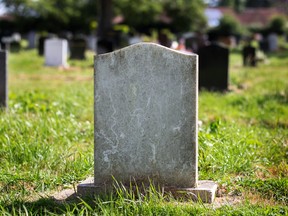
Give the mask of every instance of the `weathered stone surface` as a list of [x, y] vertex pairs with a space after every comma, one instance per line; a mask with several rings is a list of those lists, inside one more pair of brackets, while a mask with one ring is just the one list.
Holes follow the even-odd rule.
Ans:
[[198, 98], [198, 74], [197, 55], [191, 54], [185, 54], [151, 43], [139, 43], [117, 51], [95, 57], [95, 121], [94, 179], [90, 178], [78, 185], [77, 194], [81, 196], [92, 196], [111, 191], [115, 179], [121, 184], [125, 186], [136, 183], [140, 186], [152, 183], [160, 185], [164, 192], [171, 192], [177, 197], [182, 195], [190, 199], [211, 203], [214, 199], [217, 186], [213, 181], [198, 181], [198, 166], [197, 162], [198, 152], [197, 134]]
[[68, 66], [67, 62], [68, 50], [68, 44], [67, 40], [63, 39], [51, 38], [53, 39], [46, 39], [45, 42], [44, 54], [45, 56], [45, 65], [48, 66], [61, 66], [66, 67]]
[[7, 80], [8, 82], [7, 65], [7, 52], [5, 51], [0, 51], [0, 108], [2, 107], [6, 108], [8, 105], [8, 87]]
[[101, 186], [110, 184], [113, 180], [111, 176], [125, 184], [132, 181], [149, 183], [149, 179], [162, 185], [182, 187], [194, 187], [197, 183], [197, 78], [197, 55], [186, 55], [158, 45], [149, 43], [144, 43], [131, 46], [112, 53], [96, 56], [95, 63], [95, 185]]

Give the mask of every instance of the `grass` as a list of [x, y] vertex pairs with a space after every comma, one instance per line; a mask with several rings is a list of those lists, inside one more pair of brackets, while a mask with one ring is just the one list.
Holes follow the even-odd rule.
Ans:
[[163, 195], [152, 188], [146, 195], [140, 194], [136, 196], [120, 187], [116, 194], [91, 200], [77, 200], [77, 202], [60, 203], [51, 198], [51, 194], [62, 189], [69, 188], [93, 173], [93, 53], [89, 53], [86, 61], [69, 61], [70, 69], [43, 67], [44, 60], [33, 50], [9, 55], [9, 112], [0, 111], [0, 215], [7, 215], [283, 215], [288, 214], [288, 77], [288, 51], [269, 55], [269, 64], [261, 64], [256, 68], [242, 68], [241, 57], [238, 52], [232, 52], [230, 60], [230, 83], [233, 90], [225, 94], [206, 92], [199, 93], [199, 118], [202, 122], [199, 132], [199, 178], [215, 180], [219, 185], [216, 202], [210, 205], [174, 199], [168, 195]]

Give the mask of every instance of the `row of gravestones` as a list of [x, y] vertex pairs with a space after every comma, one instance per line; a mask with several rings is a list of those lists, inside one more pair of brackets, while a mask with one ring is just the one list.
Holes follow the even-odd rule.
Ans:
[[[87, 43], [85, 38], [84, 38], [77, 37], [70, 40], [69, 41], [69, 46], [65, 52], [70, 52], [70, 59], [77, 59], [81, 60], [85, 59], [85, 52], [87, 47]], [[1, 43], [2, 41], [1, 46], [2, 50], [8, 50], [15, 53], [20, 51], [21, 47], [19, 41], [17, 41], [13, 40], [8, 37], [6, 38], [2, 38]], [[40, 56], [44, 55], [45, 45], [45, 40], [52, 39], [54, 38], [52, 37], [41, 36], [38, 41], [38, 53]], [[64, 39], [58, 39], [63, 41], [63, 40], [68, 42], [68, 40]], [[96, 39], [93, 40], [93, 37], [92, 39], [93, 41], [96, 45]]]
[[[133, 183], [139, 186], [153, 184], [160, 186], [165, 191], [178, 196], [186, 195], [192, 199], [210, 203], [214, 200], [217, 186], [213, 181], [198, 181], [198, 56], [194, 54], [185, 54], [153, 43], [140, 43], [108, 54], [96, 56], [94, 68], [95, 72], [94, 83], [95, 90], [94, 121], [95, 150], [94, 157], [94, 177], [92, 182], [84, 182], [78, 185], [77, 189], [78, 195], [87, 196], [113, 191], [114, 179], [129, 187]], [[6, 52], [1, 52], [1, 62], [7, 62]], [[215, 54], [222, 49], [217, 47]]]
[[[67, 67], [68, 65], [67, 61], [69, 48], [68, 47], [68, 42], [66, 39], [54, 38], [44, 39], [40, 38], [39, 43], [41, 48], [43, 42], [43, 50], [42, 48], [38, 50], [40, 55], [44, 54], [45, 61], [45, 65], [48, 66], [60, 66]], [[85, 40], [80, 39], [76, 40], [76, 39], [70, 42], [70, 59], [81, 59], [81, 60], [85, 59], [85, 56], [86, 44]]]
[[40, 37], [38, 41], [38, 55], [40, 55], [41, 56], [45, 54], [46, 47], [50, 45], [45, 45], [46, 41], [50, 41], [52, 40], [54, 41], [53, 44], [57, 43], [58, 44], [63, 48], [59, 48], [59, 50], [64, 50], [61, 52], [65, 52], [66, 57], [67, 56], [69, 51], [70, 53], [70, 59], [77, 59], [82, 60], [86, 58], [85, 56], [85, 52], [87, 47], [87, 44], [85, 38], [75, 38], [70, 40], [52, 37], [47, 37], [45, 36], [41, 37]]
[[[229, 72], [228, 74], [229, 66], [229, 50], [223, 46], [213, 43], [210, 45], [199, 49], [199, 65], [200, 69], [199, 78], [199, 89], [205, 89], [215, 91], [226, 91], [228, 88]], [[63, 39], [52, 38], [45, 41], [45, 65], [50, 66], [67, 66], [67, 53], [68, 47], [67, 40]], [[7, 88], [6, 84], [7, 76], [7, 66], [6, 68], [7, 56], [6, 58], [7, 53], [2, 51], [1, 54], [1, 92], [0, 90], [1, 96], [2, 105], [7, 104], [7, 95]]]

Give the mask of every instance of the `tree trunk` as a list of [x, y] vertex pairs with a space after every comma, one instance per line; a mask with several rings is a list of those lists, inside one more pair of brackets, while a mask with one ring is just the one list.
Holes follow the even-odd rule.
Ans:
[[99, 38], [105, 37], [110, 30], [111, 30], [112, 26], [112, 0], [99, 0], [100, 5], [99, 10], [99, 23], [98, 34], [97, 32]]
[[97, 47], [97, 53], [100, 54], [112, 51], [113, 49], [113, 38], [111, 37], [112, 23], [112, 17], [113, 15], [112, 10], [113, 0], [98, 0], [100, 6], [99, 9], [99, 25], [97, 33], [98, 40]]

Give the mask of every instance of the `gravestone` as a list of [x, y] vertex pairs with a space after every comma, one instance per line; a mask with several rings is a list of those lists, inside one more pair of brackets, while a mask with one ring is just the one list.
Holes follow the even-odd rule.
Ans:
[[30, 49], [34, 49], [35, 47], [36, 36], [36, 32], [34, 31], [29, 31], [27, 35], [28, 44], [28, 48]]
[[40, 36], [38, 40], [38, 44], [37, 49], [38, 47], [38, 54], [39, 56], [43, 56], [44, 54], [44, 44], [46, 39], [48, 39], [48, 37], [46, 36]]
[[51, 39], [55, 37], [56, 36], [52, 34], [49, 34], [45, 35], [40, 35], [38, 39], [37, 47], [38, 53], [39, 56], [43, 56], [45, 52], [45, 42], [47, 39]]
[[229, 49], [215, 43], [210, 44], [210, 45], [200, 48], [198, 52], [199, 58], [199, 89], [205, 89], [211, 91], [224, 91], [228, 90], [228, 86], [229, 54]]
[[269, 34], [267, 38], [268, 42], [269, 50], [271, 52], [277, 51], [278, 49], [278, 37], [276, 33], [273, 33]]
[[85, 38], [79, 37], [75, 37], [77, 38], [73, 38], [70, 42], [70, 59], [74, 59], [83, 60], [87, 57], [85, 57], [86, 46], [86, 42]]
[[5, 51], [0, 51], [0, 108], [7, 108], [8, 104], [8, 89], [7, 82], [8, 78], [7, 69], [7, 52]]
[[166, 190], [173, 188], [175, 192], [190, 194], [196, 199], [200, 197], [204, 202], [213, 202], [217, 185], [210, 181], [198, 181], [198, 142], [197, 138], [198, 134], [197, 122], [198, 114], [198, 75], [197, 54], [183, 54], [177, 51], [152, 43], [139, 43], [111, 53], [95, 56], [95, 75], [94, 79], [95, 93], [94, 133], [95, 137], [94, 168], [94, 182], [87, 181], [77, 186], [77, 193], [83, 196], [102, 193], [113, 189], [114, 178], [128, 188], [131, 182], [147, 185], [151, 182], [162, 187]]
[[256, 48], [250, 45], [246, 45], [248, 46], [244, 46], [242, 51], [243, 65], [246, 66], [257, 66], [256, 52]]
[[63, 39], [53, 38], [51, 39], [49, 39], [45, 40], [44, 52], [45, 58], [45, 65], [48, 66], [61, 66], [66, 67], [68, 66], [67, 62], [68, 48], [68, 44], [67, 40]]
[[91, 34], [92, 35], [89, 35], [86, 39], [88, 49], [94, 51], [92, 52], [96, 52], [97, 48], [96, 46], [97, 44], [97, 37]]

